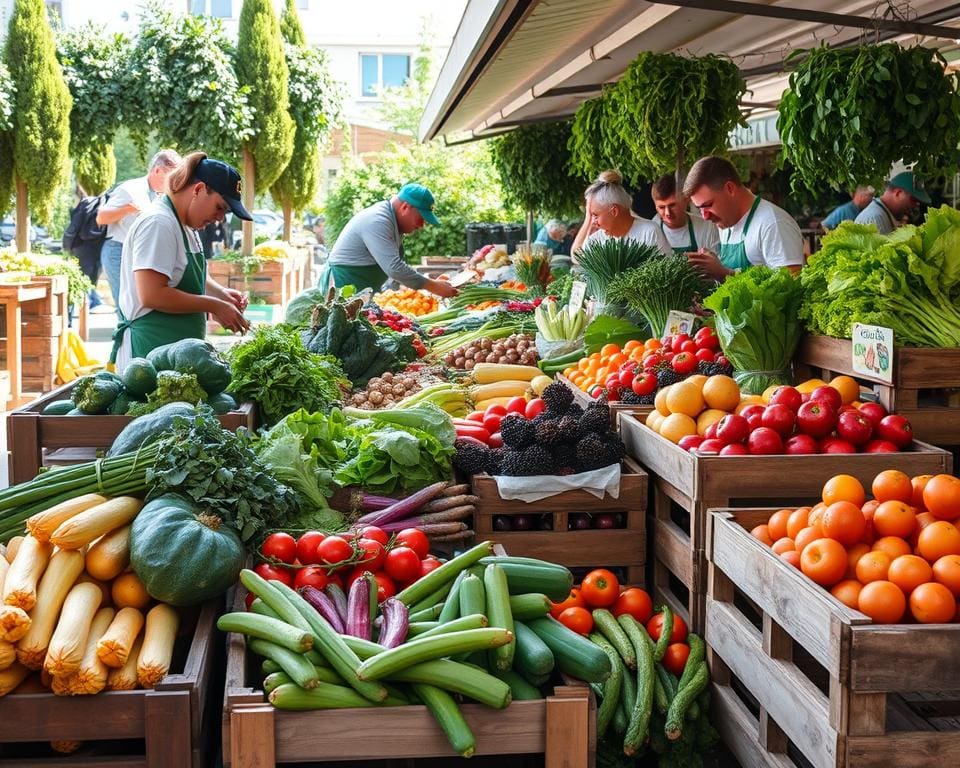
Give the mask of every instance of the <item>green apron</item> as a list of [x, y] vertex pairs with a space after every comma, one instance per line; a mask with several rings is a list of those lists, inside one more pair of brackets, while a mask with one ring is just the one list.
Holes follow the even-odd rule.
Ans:
[[724, 267], [737, 271], [749, 268], [751, 264], [747, 256], [745, 245], [745, 238], [755, 212], [760, 202], [760, 196], [756, 196], [748, 214], [744, 226], [741, 240], [735, 243], [725, 242], [721, 243], [719, 257], [721, 263]]
[[[688, 230], [690, 241], [689, 246], [673, 247], [672, 250], [675, 255], [683, 255], [690, 252], [699, 250], [692, 224], [692, 221], [688, 214]], [[661, 219], [660, 227], [666, 239], [665, 224]]]
[[[131, 333], [131, 351], [133, 357], [142, 357], [157, 347], [187, 338], [206, 338], [206, 312], [178, 313], [169, 313], [157, 310], [152, 310], [146, 314], [130, 321], [122, 318], [113, 336], [114, 343], [109, 362], [114, 364], [125, 332]], [[174, 287], [178, 290], [195, 295], [205, 295], [206, 261], [202, 251], [192, 252], [185, 230], [169, 197], [164, 198], [177, 218], [187, 257], [187, 264], [179, 283]]]
[[[369, 265], [355, 265], [333, 264], [328, 263], [327, 272], [321, 279], [321, 286], [327, 281], [332, 280], [333, 285], [338, 289], [352, 284], [358, 292], [370, 287], [375, 292], [379, 291], [388, 278], [387, 273], [376, 263]], [[404, 256], [403, 238], [399, 231], [399, 225], [396, 219], [396, 213], [391, 206], [391, 213], [393, 214], [399, 246], [399, 255], [402, 261]]]

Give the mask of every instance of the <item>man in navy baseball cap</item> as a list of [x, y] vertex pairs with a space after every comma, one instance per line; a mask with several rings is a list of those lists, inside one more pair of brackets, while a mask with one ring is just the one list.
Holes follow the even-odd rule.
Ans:
[[198, 163], [194, 173], [194, 179], [203, 182], [208, 187], [222, 196], [232, 212], [243, 220], [252, 221], [252, 217], [242, 204], [242, 181], [239, 172], [230, 165], [222, 161], [209, 158], [205, 158]]

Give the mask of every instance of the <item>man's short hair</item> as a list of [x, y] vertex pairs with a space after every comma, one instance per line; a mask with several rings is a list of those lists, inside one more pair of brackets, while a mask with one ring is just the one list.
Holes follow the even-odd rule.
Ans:
[[675, 196], [677, 191], [676, 182], [676, 175], [672, 173], [662, 175], [651, 185], [651, 197], [655, 200], [665, 200]]
[[148, 175], [155, 167], [162, 166], [171, 169], [175, 168], [181, 162], [182, 158], [175, 150], [169, 149], [164, 149], [157, 152], [152, 158], [148, 167]]
[[715, 156], [708, 156], [698, 160], [693, 166], [688, 174], [683, 187], [683, 195], [689, 197], [703, 185], [715, 190], [720, 188], [729, 181], [738, 186], [743, 186], [740, 177], [732, 163], [724, 158]]

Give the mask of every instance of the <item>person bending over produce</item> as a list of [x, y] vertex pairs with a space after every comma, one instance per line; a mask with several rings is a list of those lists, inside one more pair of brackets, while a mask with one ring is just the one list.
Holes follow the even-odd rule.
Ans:
[[682, 191], [700, 211], [705, 219], [716, 223], [720, 229], [720, 250], [715, 252], [702, 248], [695, 253], [688, 254], [688, 258], [705, 276], [718, 282], [753, 265], [765, 265], [772, 268], [786, 267], [795, 273], [801, 269], [803, 262], [803, 243], [799, 226], [789, 213], [770, 202], [755, 195], [743, 185], [733, 165], [722, 157], [708, 156], [697, 161], [690, 170]]
[[659, 226], [675, 254], [680, 255], [697, 251], [701, 248], [715, 252], [719, 249], [719, 234], [716, 224], [688, 211], [689, 200], [677, 192], [675, 174], [670, 173], [660, 177], [651, 187], [651, 197], [657, 212], [652, 221]]
[[423, 184], [407, 183], [388, 201], [381, 201], [355, 214], [340, 233], [328, 259], [328, 269], [320, 284], [331, 280], [338, 289], [352, 284], [358, 291], [368, 287], [378, 291], [388, 277], [414, 289], [425, 289], [441, 297], [456, 296], [457, 289], [446, 282], [429, 278], [416, 272], [404, 261], [402, 236], [419, 230], [426, 223], [437, 226], [439, 222], [433, 212], [434, 196]]
[[829, 231], [835, 228], [844, 221], [854, 221], [861, 211], [872, 202], [874, 195], [874, 188], [870, 186], [859, 186], [851, 194], [851, 200], [835, 208], [822, 220], [821, 225], [824, 230]]
[[921, 202], [929, 205], [931, 200], [928, 194], [911, 171], [904, 171], [892, 177], [887, 183], [883, 193], [879, 198], [875, 198], [856, 216], [855, 223], [860, 224], [873, 224], [881, 234], [889, 234], [902, 224], [905, 219]]
[[632, 196], [622, 187], [622, 175], [616, 170], [608, 170], [601, 173], [597, 180], [585, 190], [586, 216], [571, 248], [574, 258], [587, 241], [603, 241], [613, 237], [633, 239], [641, 244], [658, 248], [666, 255], [671, 255], [672, 251], [667, 239], [657, 226], [649, 220], [637, 217], [631, 212]]
[[208, 312], [229, 331], [245, 331], [250, 323], [242, 316], [248, 300], [241, 292], [224, 287], [207, 276], [206, 265], [198, 232], [211, 223], [222, 220], [228, 210], [243, 220], [253, 220], [241, 202], [241, 177], [228, 163], [208, 158], [203, 152], [192, 152], [167, 177], [167, 193], [157, 198], [134, 223], [124, 243], [121, 272], [120, 299], [121, 321], [115, 332], [111, 359], [121, 371], [131, 358], [144, 356], [156, 347], [187, 338], [204, 339], [206, 332], [206, 316]]

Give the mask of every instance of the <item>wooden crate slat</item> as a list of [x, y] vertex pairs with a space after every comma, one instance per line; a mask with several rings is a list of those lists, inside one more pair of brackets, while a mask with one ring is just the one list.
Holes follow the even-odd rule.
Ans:
[[881, 737], [872, 736], [850, 737], [846, 738], [846, 753], [847, 765], [856, 768], [931, 768], [935, 766], [956, 766], [960, 760], [960, 732], [947, 733], [943, 732], [905, 731], [885, 735]]
[[711, 694], [711, 722], [718, 731], [723, 741], [735, 756], [741, 765], [762, 768], [796, 768], [796, 764], [784, 753], [766, 750], [759, 742], [759, 724], [748, 709], [739, 699], [730, 686], [713, 684]]
[[600, 561], [609, 565], [622, 565], [643, 562], [646, 549], [646, 538], [643, 532], [636, 532], [625, 529], [590, 529], [581, 531], [554, 531], [496, 532], [496, 539], [507, 551], [519, 554], [520, 550], [527, 552], [535, 552], [538, 558], [570, 567], [583, 567], [596, 565]]
[[860, 692], [887, 691], [892, 690], [918, 692], [941, 691], [957, 691], [960, 699], [960, 662], [944, 665], [930, 663], [931, 659], [956, 659], [960, 649], [960, 627], [953, 625], [880, 625], [852, 626], [850, 632], [850, 688]]

